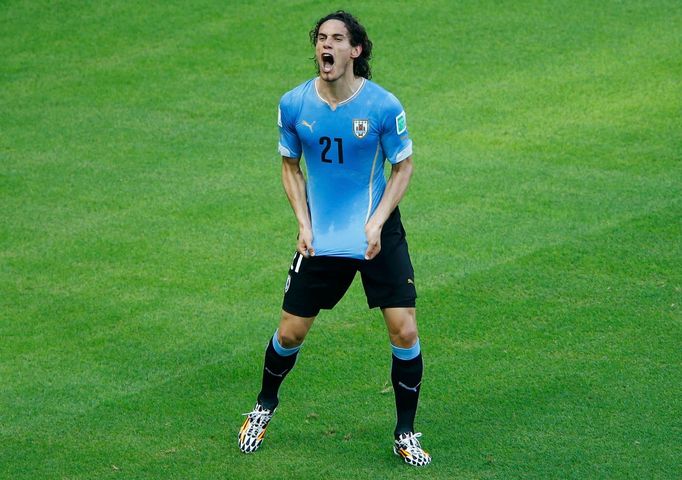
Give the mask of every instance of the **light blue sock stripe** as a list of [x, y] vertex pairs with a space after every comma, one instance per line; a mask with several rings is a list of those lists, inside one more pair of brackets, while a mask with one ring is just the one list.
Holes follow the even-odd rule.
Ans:
[[420, 342], [418, 337], [417, 340], [413, 346], [408, 348], [402, 348], [391, 344], [392, 352], [398, 359], [403, 360], [411, 360], [417, 357], [420, 353]]
[[301, 347], [301, 345], [291, 348], [286, 348], [281, 345], [278, 340], [278, 329], [277, 329], [272, 339], [274, 350], [281, 356], [287, 357], [292, 355], [299, 351]]

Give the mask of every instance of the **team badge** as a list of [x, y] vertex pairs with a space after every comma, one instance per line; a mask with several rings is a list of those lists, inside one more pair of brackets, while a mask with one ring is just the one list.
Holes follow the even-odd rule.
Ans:
[[365, 137], [368, 131], [369, 127], [369, 121], [365, 119], [361, 120], [353, 120], [353, 133], [357, 138], [361, 139]]

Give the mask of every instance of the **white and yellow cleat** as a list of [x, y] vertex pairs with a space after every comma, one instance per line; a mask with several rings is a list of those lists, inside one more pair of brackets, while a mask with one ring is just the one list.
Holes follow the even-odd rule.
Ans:
[[239, 431], [238, 440], [239, 449], [244, 453], [251, 453], [256, 451], [261, 444], [265, 435], [267, 427], [274, 414], [276, 409], [270, 410], [257, 403], [253, 411], [243, 414], [247, 417]]
[[431, 455], [422, 448], [418, 439], [421, 435], [421, 433], [406, 432], [407, 433], [400, 434], [398, 439], [395, 440], [393, 450], [395, 454], [403, 458], [406, 463], [413, 466], [423, 466], [428, 465], [431, 461]]

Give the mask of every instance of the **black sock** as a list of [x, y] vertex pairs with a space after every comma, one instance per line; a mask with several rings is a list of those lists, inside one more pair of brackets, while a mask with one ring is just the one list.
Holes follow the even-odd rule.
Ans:
[[282, 356], [277, 353], [274, 348], [272, 339], [271, 339], [266, 350], [263, 370], [262, 389], [258, 396], [258, 402], [264, 407], [271, 410], [275, 408], [278, 404], [278, 392], [281, 384], [286, 376], [291, 370], [295, 364], [298, 352], [288, 356]]
[[394, 354], [392, 357], [392, 366], [391, 377], [395, 396], [397, 415], [397, 422], [394, 434], [396, 438], [402, 433], [414, 431], [414, 420], [416, 413], [423, 370], [423, 364], [421, 352], [418, 356], [410, 360], [400, 360]]

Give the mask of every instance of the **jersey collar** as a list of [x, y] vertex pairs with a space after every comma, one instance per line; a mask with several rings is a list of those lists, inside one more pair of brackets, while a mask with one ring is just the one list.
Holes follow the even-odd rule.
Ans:
[[[350, 97], [340, 102], [336, 106], [336, 108], [349, 102], [353, 100], [362, 90], [366, 83], [366, 80], [363, 76], [361, 85], [358, 88]], [[326, 104], [331, 107], [331, 106], [320, 94], [318, 90], [317, 83], [318, 77], [313, 81], [314, 85], [315, 91], [319, 99]]]

